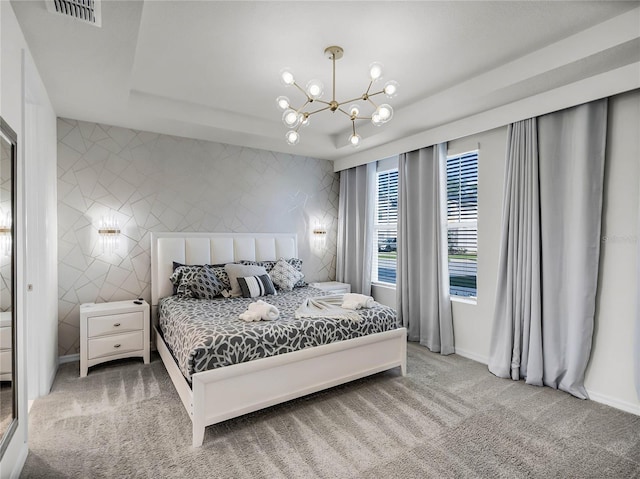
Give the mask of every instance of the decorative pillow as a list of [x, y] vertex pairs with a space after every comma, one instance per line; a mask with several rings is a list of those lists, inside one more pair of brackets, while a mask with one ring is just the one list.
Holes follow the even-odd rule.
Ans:
[[264, 267], [253, 265], [245, 265], [232, 263], [225, 265], [225, 270], [229, 278], [230, 286], [230, 297], [240, 297], [242, 293], [240, 286], [237, 280], [238, 277], [259, 276], [263, 275], [267, 273]]
[[199, 270], [193, 278], [190, 284], [190, 289], [193, 296], [197, 299], [213, 299], [221, 294], [225, 289], [225, 287], [215, 274], [212, 266], [206, 265]]
[[225, 265], [208, 265], [211, 271], [216, 277], [223, 286], [225, 290], [230, 290], [231, 286], [229, 278], [225, 269]]
[[240, 277], [237, 278], [242, 294], [242, 296], [246, 298], [251, 297], [251, 298], [268, 295], [275, 295], [277, 294], [273, 283], [268, 273], [260, 276]]
[[[302, 266], [303, 262], [301, 259], [295, 258], [291, 258], [286, 260], [287, 262], [297, 270], [302, 273]], [[302, 278], [304, 278], [304, 273], [302, 277], [299, 281], [298, 281], [294, 284], [294, 288], [307, 286], [307, 284]]]
[[[277, 263], [277, 261], [254, 261], [244, 260], [240, 263], [247, 265], [256, 265], [265, 267], [267, 273], [270, 273], [273, 268]], [[303, 260], [296, 258], [290, 258], [285, 260], [298, 271], [302, 272], [302, 268]], [[307, 286], [307, 284], [302, 278], [294, 284], [294, 288]], [[304, 273], [303, 276], [304, 279]]]
[[175, 269], [173, 273], [169, 278], [174, 286], [174, 294], [187, 298], [192, 298], [193, 294], [190, 288], [190, 285], [193, 279], [202, 268], [200, 265], [182, 265], [178, 263], [174, 263]]
[[284, 259], [280, 259], [271, 271], [270, 275], [274, 284], [280, 289], [284, 291], [291, 291], [297, 282], [304, 277], [303, 273], [297, 270]]

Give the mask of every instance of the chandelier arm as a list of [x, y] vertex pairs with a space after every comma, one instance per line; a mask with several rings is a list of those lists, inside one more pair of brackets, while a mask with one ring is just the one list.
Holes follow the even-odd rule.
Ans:
[[314, 100], [314, 101], [330, 106], [331, 104], [332, 103], [328, 102], [318, 99]]
[[367, 102], [368, 100], [370, 104], [371, 103], [374, 107], [375, 108], [377, 109], [378, 107], [379, 106], [375, 103], [369, 98], [367, 98]]
[[356, 133], [355, 124], [355, 119], [353, 119], [352, 122], [352, 128], [353, 134], [355, 137]]
[[352, 115], [341, 108], [338, 108], [338, 112], [339, 111], [343, 113], [351, 119], [351, 117]]
[[374, 81], [372, 79], [369, 84], [365, 93], [365, 95], [369, 95], [369, 92]]
[[311, 102], [308, 100], [298, 109], [296, 109], [296, 113], [299, 114], [304, 107]]
[[384, 93], [384, 90], [380, 90], [380, 91], [373, 93], [368, 94], [369, 97], [378, 95]]
[[292, 84], [299, 89], [305, 96], [308, 99], [306, 100], [310, 100], [310, 98], [306, 91], [302, 88], [295, 82]]
[[349, 103], [357, 101], [361, 101], [363, 100], [363, 96], [367, 95], [366, 94], [349, 100], [344, 100], [346, 101], [339, 102], [339, 105], [346, 104], [344, 103]]
[[320, 112], [330, 109], [330, 106], [327, 106], [327, 107], [311, 112], [308, 113], [309, 116], [314, 114]]

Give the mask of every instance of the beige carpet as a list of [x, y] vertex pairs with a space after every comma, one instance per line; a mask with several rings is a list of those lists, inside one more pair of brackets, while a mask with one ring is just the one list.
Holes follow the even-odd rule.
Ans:
[[191, 448], [191, 423], [157, 355], [149, 366], [144, 366], [140, 360], [128, 360], [96, 366], [84, 380], [78, 377], [78, 363], [61, 365], [51, 394], [34, 402], [30, 418], [30, 451], [21, 477], [134, 478], [487, 478], [551, 477], [556, 478], [640, 478], [640, 418], [590, 401], [581, 401], [559, 391], [496, 378], [482, 365], [454, 355], [443, 357], [411, 343], [409, 347], [409, 375], [402, 378], [397, 370], [384, 373], [207, 428], [203, 448]]

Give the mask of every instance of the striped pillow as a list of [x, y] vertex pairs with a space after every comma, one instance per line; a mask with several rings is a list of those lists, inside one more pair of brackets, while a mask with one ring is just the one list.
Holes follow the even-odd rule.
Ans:
[[236, 278], [242, 292], [242, 296], [246, 298], [251, 298], [268, 295], [277, 295], [275, 288], [271, 279], [268, 274], [258, 276], [240, 277]]

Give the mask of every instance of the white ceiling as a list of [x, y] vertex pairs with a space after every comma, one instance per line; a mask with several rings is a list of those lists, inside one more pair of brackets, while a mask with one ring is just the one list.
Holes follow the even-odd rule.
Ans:
[[[364, 120], [356, 125], [364, 140], [359, 152], [375, 157], [379, 148], [394, 141], [640, 60], [640, 2], [579, 1], [469, 2], [332, 2], [102, 1], [102, 28], [48, 12], [43, 1], [11, 1], [58, 116], [335, 160], [354, 154], [346, 142], [351, 126], [345, 115], [324, 112], [312, 117], [312, 124], [301, 131], [301, 142], [292, 148], [283, 141], [286, 130], [274, 98], [283, 94], [299, 105], [303, 94], [278, 82], [280, 69], [290, 67], [302, 85], [312, 78], [320, 78], [328, 88], [331, 84], [331, 64], [322, 54], [327, 45], [341, 45], [345, 56], [337, 62], [337, 100], [360, 96], [367, 87], [367, 66], [374, 60], [385, 65], [385, 78], [400, 82], [400, 94], [389, 102], [395, 108], [394, 120], [378, 129]], [[606, 21], [629, 14], [639, 22], [635, 35], [617, 36]]]

